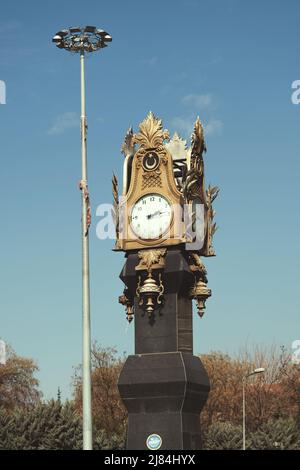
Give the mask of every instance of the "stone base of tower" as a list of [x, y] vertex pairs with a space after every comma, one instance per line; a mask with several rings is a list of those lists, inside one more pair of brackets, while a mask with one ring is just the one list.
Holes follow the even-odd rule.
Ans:
[[200, 422], [200, 413], [207, 399], [209, 391], [209, 380], [206, 372], [199, 358], [190, 353], [177, 351], [160, 353], [138, 354], [129, 356], [121, 372], [118, 385], [121, 397], [128, 411], [127, 449], [134, 450], [183, 450], [192, 450], [201, 449], [202, 445]]

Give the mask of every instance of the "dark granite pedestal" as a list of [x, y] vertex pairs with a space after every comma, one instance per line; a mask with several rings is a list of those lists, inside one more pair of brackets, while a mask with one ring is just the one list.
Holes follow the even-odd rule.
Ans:
[[[129, 356], [121, 372], [118, 383], [120, 394], [128, 411], [127, 449], [147, 449], [147, 439], [151, 435], [160, 436], [160, 449], [175, 450], [201, 449], [200, 413], [207, 399], [209, 391], [209, 378], [199, 358], [193, 355], [192, 304], [188, 293], [194, 279], [183, 252], [179, 250], [168, 250], [166, 257], [166, 263], [162, 276], [165, 289], [163, 306], [155, 311], [150, 318], [140, 306], [135, 297], [135, 355]], [[137, 275], [135, 268], [139, 262], [137, 254], [129, 254], [120, 277], [134, 296], [137, 282]]]

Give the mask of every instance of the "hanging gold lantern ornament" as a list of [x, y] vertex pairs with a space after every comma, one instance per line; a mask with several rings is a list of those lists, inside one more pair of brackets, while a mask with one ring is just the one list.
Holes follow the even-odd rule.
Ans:
[[161, 277], [161, 273], [158, 274], [159, 280], [159, 286], [156, 281], [152, 276], [150, 270], [147, 277], [141, 286], [141, 276], [139, 276], [139, 281], [138, 286], [136, 292], [137, 296], [139, 299], [139, 305], [144, 307], [150, 318], [156, 306], [162, 304], [162, 299], [164, 291], [164, 288]]
[[[165, 262], [164, 258], [166, 254], [167, 249], [152, 249], [148, 250], [142, 250], [138, 252], [138, 254], [140, 261], [136, 267], [136, 271], [147, 271], [147, 278], [142, 283], [142, 276], [139, 274], [136, 294], [139, 300], [139, 304], [141, 307], [142, 305], [150, 318], [156, 307], [161, 305], [164, 291], [164, 287], [162, 281], [162, 275], [160, 271], [165, 266]], [[152, 273], [153, 269], [158, 271], [157, 280], [153, 277]]]

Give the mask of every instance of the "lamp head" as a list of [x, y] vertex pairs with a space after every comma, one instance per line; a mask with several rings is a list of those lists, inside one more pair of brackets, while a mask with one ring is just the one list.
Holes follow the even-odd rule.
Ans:
[[61, 30], [52, 38], [52, 42], [55, 43], [58, 48], [67, 50], [71, 52], [91, 52], [107, 47], [107, 43], [111, 42], [112, 38], [106, 31], [97, 28], [93, 26], [87, 26], [83, 27], [73, 27], [66, 29]]

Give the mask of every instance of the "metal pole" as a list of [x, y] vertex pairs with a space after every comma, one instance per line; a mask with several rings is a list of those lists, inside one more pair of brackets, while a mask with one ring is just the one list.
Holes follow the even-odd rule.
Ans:
[[246, 379], [244, 376], [242, 381], [243, 385], [243, 450], [245, 450], [246, 446], [246, 438], [245, 433], [246, 435], [245, 424], [245, 383]]
[[81, 129], [82, 178], [80, 184], [82, 203], [82, 391], [83, 413], [83, 450], [92, 450], [92, 436], [91, 363], [90, 304], [89, 260], [89, 241], [90, 209], [87, 176], [87, 131], [85, 101], [85, 70], [84, 65], [85, 51], [89, 53], [99, 50], [107, 46], [107, 43], [112, 42], [112, 37], [105, 31], [94, 26], [88, 26], [84, 27], [72, 27], [68, 29], [63, 29], [57, 32], [52, 41], [58, 48], [73, 52], [80, 53], [81, 96], [81, 117], [80, 117]]
[[87, 129], [85, 105], [85, 87], [84, 50], [81, 50], [80, 55], [81, 85], [81, 136], [82, 170], [81, 190], [82, 198], [82, 297], [82, 319], [83, 323], [82, 350], [83, 357], [82, 372], [82, 384], [83, 416], [83, 450], [92, 450], [92, 419], [91, 396], [91, 346], [90, 323], [90, 297], [89, 274], [89, 252], [88, 215], [89, 206], [87, 176], [87, 137], [86, 133]]

